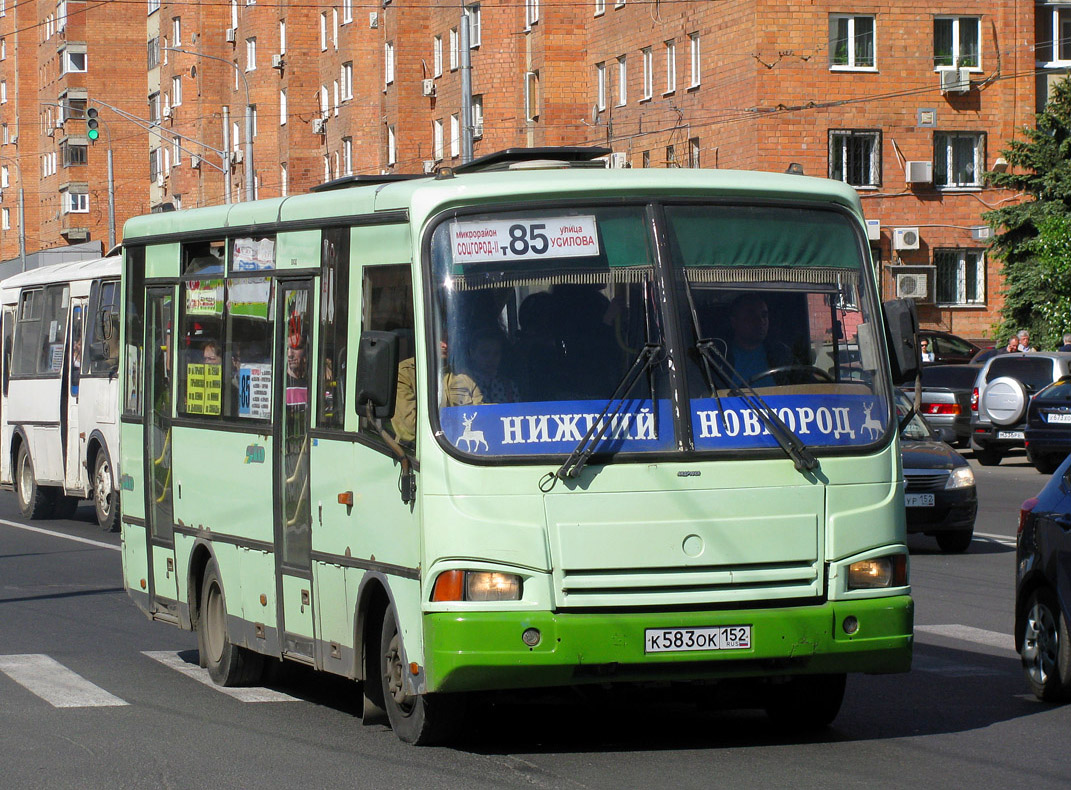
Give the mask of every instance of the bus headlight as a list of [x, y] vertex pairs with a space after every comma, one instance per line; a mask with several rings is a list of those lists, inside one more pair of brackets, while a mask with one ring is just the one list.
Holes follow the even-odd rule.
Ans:
[[848, 571], [848, 589], [860, 589], [897, 587], [906, 585], [907, 581], [906, 562], [906, 555], [900, 554], [854, 562], [850, 565]]
[[477, 601], [482, 602], [520, 600], [522, 591], [522, 581], [520, 575], [497, 572], [450, 570], [442, 573], [437, 577], [432, 594], [432, 601], [440, 602], [455, 601]]
[[952, 470], [945, 487], [947, 489], [952, 489], [975, 486], [975, 478], [972, 470], [968, 467], [961, 467]]

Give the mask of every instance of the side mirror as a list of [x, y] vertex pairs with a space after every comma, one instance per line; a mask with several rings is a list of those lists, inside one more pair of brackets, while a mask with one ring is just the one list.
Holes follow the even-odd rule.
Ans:
[[884, 302], [883, 309], [885, 318], [886, 340], [889, 352], [894, 386], [913, 381], [918, 375], [920, 368], [920, 356], [916, 340], [918, 325], [917, 315], [914, 300], [896, 299]]
[[365, 416], [368, 403], [372, 404], [374, 416], [381, 419], [388, 418], [393, 415], [397, 388], [398, 364], [398, 336], [392, 332], [376, 331], [361, 332], [358, 354], [355, 404], [358, 415]]

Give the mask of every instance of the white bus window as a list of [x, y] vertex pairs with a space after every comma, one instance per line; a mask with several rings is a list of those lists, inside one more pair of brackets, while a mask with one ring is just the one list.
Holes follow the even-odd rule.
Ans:
[[95, 281], [91, 288], [84, 337], [81, 374], [87, 376], [113, 376], [118, 369], [119, 335], [119, 281]]
[[12, 374], [17, 376], [40, 375], [59, 375], [62, 369], [66, 328], [69, 288], [65, 285], [23, 292], [16, 331]]

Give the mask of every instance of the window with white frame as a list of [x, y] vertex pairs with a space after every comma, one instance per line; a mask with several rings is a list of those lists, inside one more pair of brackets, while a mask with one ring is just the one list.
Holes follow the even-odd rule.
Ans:
[[525, 0], [526, 16], [526, 25], [528, 28], [539, 22], [539, 0]]
[[1042, 6], [1038, 4], [1035, 10], [1036, 40], [1036, 59], [1039, 64], [1057, 65], [1071, 63], [1071, 4], [1059, 5], [1055, 4]]
[[342, 64], [340, 70], [341, 98], [344, 102], [353, 99], [353, 66], [352, 62], [347, 62]]
[[0, 38], [0, 60], [6, 60], [6, 38]]
[[387, 127], [387, 164], [392, 165], [396, 164], [397, 158], [397, 153], [395, 127], [392, 125]]
[[603, 15], [605, 13], [606, 5], [606, 0], [595, 0], [595, 6], [594, 15], [597, 16]]
[[981, 187], [985, 160], [985, 134], [972, 132], [939, 132], [934, 134], [934, 184], [940, 188]]
[[343, 171], [345, 175], [351, 175], [353, 172], [353, 147], [352, 138], [347, 137], [342, 139], [343, 151]]
[[934, 20], [934, 69], [962, 67], [980, 71], [980, 17], [954, 17], [936, 16]]
[[622, 55], [617, 58], [617, 106], [624, 106], [627, 102], [627, 79], [626, 56]]
[[62, 74], [73, 73], [82, 73], [87, 71], [87, 54], [84, 50], [80, 51], [70, 48], [66, 48], [61, 52]]
[[328, 48], [328, 15], [326, 11], [320, 14], [320, 41], [321, 51], [326, 51]]
[[443, 73], [443, 44], [441, 35], [436, 35], [433, 39], [433, 77], [440, 77]]
[[286, 24], [286, 20], [279, 20], [279, 54], [285, 54], [287, 47]]
[[10, 141], [10, 135], [9, 128], [7, 123], [3, 123], [0, 127], [0, 140], [4, 144], [8, 144]]
[[353, 4], [352, 0], [342, 0], [342, 23], [347, 24], [353, 22]]
[[0, 218], [2, 218], [2, 227], [4, 230], [8, 230], [11, 228], [10, 217], [10, 212], [8, 208], [3, 208], [0, 212]]
[[236, 30], [238, 26], [239, 13], [238, 0], [231, 0], [230, 7], [231, 24], [230, 27]]
[[148, 119], [151, 124], [158, 124], [161, 120], [161, 98], [159, 92], [154, 92], [148, 96]]
[[281, 196], [288, 196], [288, 167], [287, 163], [280, 163], [280, 188]]
[[665, 93], [669, 94], [676, 90], [676, 46], [675, 41], [664, 41], [666, 64], [666, 82]]
[[172, 21], [172, 40], [171, 45], [177, 47], [182, 45], [181, 30], [181, 17], [174, 17]]
[[331, 180], [330, 163], [330, 158], [326, 153], [323, 157], [323, 179], [325, 182]]
[[699, 138], [690, 138], [688, 142], [689, 158], [689, 168], [700, 168], [701, 166], [700, 158], [701, 150]]
[[251, 133], [254, 138], [258, 135], [258, 113], [256, 104], [250, 105], [251, 127]]
[[599, 112], [606, 110], [607, 102], [606, 90], [607, 86], [606, 81], [606, 66], [604, 62], [595, 63], [596, 85], [596, 91], [597, 95], [596, 106]]
[[437, 161], [442, 160], [444, 155], [444, 133], [443, 122], [440, 118], [433, 120], [433, 158]]
[[641, 49], [642, 72], [643, 80], [643, 89], [641, 101], [650, 100], [652, 96], [653, 88], [653, 56], [651, 47]]
[[86, 193], [76, 193], [68, 191], [64, 193], [64, 213], [89, 213], [89, 195]]
[[935, 249], [934, 256], [936, 281], [935, 300], [939, 305], [951, 305], [960, 306], [985, 304], [985, 260], [984, 251], [980, 249]]
[[66, 28], [67, 14], [67, 4], [66, 0], [58, 0], [56, 8], [57, 32], [61, 32]]
[[449, 32], [449, 67], [452, 72], [458, 69], [459, 55], [459, 36], [457, 28], [451, 28]]
[[7, 188], [10, 186], [9, 175], [9, 168], [6, 164], [0, 167], [0, 188]]
[[332, 155], [333, 167], [332, 174], [333, 178], [339, 178], [341, 174], [340, 167], [340, 155], [338, 151], [335, 151]]
[[615, 8], [620, 8], [624, 6], [626, 0], [615, 0]]
[[471, 107], [473, 130], [473, 138], [481, 138], [483, 134], [484, 117], [483, 112], [483, 94], [472, 95]]
[[876, 64], [875, 53], [875, 18], [871, 16], [855, 16], [836, 14], [831, 14], [829, 18], [830, 43], [829, 47], [831, 67], [837, 69], [874, 69]]
[[327, 121], [330, 111], [328, 88], [325, 85], [321, 85], [320, 92], [320, 110], [322, 119]]
[[159, 64], [161, 51], [160, 48], [160, 42], [158, 37], [152, 37], [147, 42], [147, 69], [150, 70], [157, 68]]
[[287, 92], [286, 89], [280, 89], [279, 94], [279, 121], [280, 125], [286, 125], [288, 116]]
[[450, 121], [450, 157], [458, 157], [460, 153], [460, 122], [458, 114], [451, 114]]
[[7, 85], [6, 80], [0, 80], [0, 104], [7, 103]]
[[256, 69], [256, 46], [257, 42], [256, 37], [251, 37], [246, 39], [246, 63], [245, 70], [248, 72]]
[[332, 108], [334, 117], [339, 115], [340, 99], [340, 85], [338, 80], [333, 80], [333, 97], [334, 99]]
[[172, 157], [173, 163], [176, 167], [181, 164], [181, 139], [177, 136], [172, 139]]
[[689, 35], [690, 55], [690, 87], [698, 87], [701, 83], [701, 59], [700, 34], [696, 32]]
[[525, 99], [526, 117], [528, 121], [534, 121], [538, 120], [539, 112], [539, 95], [538, 90], [539, 80], [537, 71], [528, 71], [525, 75]]
[[159, 10], [161, 4], [161, 0], [148, 0], [148, 6], [147, 15], [150, 15]]
[[385, 84], [389, 85], [394, 82], [394, 44], [388, 41], [385, 45], [384, 72]]
[[338, 51], [339, 31], [339, 17], [337, 9], [333, 8], [332, 11], [332, 42], [334, 50]]
[[232, 122], [231, 139], [232, 151], [237, 152], [241, 149], [241, 136], [240, 127], [238, 122]]
[[881, 132], [873, 130], [829, 130], [829, 166], [828, 177], [856, 187], [875, 187], [881, 185]]
[[182, 104], [182, 86], [181, 75], [172, 76], [171, 102], [172, 106], [178, 106]]
[[469, 21], [470, 44], [470, 48], [476, 48], [480, 46], [481, 42], [481, 5], [478, 3], [467, 6], [468, 17]]

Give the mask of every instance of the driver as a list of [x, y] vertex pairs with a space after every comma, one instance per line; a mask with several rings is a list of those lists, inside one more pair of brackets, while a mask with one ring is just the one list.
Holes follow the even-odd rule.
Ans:
[[729, 313], [732, 336], [728, 345], [727, 360], [739, 373], [742, 378], [754, 387], [771, 386], [782, 383], [788, 383], [784, 375], [761, 375], [774, 369], [792, 365], [794, 361], [788, 347], [767, 337], [769, 330], [769, 311], [765, 299], [757, 293], [746, 293], [738, 296], [731, 303]]

